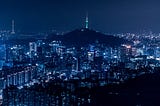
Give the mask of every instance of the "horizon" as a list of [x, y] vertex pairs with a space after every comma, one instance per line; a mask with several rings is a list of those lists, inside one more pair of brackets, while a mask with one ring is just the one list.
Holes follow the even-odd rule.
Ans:
[[1, 1], [0, 11], [0, 30], [5, 30], [5, 29], [9, 30], [11, 27], [11, 22], [14, 18], [15, 22], [15, 28], [17, 31], [30, 32], [45, 32], [55, 30], [59, 32], [63, 32], [70, 31], [74, 29], [81, 28], [85, 27], [85, 20], [86, 12], [88, 12], [89, 22], [89, 28], [97, 30], [104, 33], [122, 33], [129, 32], [134, 33], [143, 31], [143, 30], [156, 32], [160, 32], [160, 26], [159, 21], [160, 17], [159, 13], [160, 9], [159, 5], [160, 3], [159, 1], [150, 1], [152, 0], [147, 1], [143, 0], [139, 1], [137, 0], [133, 1], [129, 0], [124, 0], [120, 1], [114, 0], [100, 0], [102, 1], [94, 0], [95, 1], [87, 0], [88, 1], [82, 0], [76, 0], [78, 1], [71, 0], [67, 1], [63, 0], [44, 0], [46, 1], [41, 0], [37, 1], [25, 0], [20, 1], [16, 0], [8, 0], [4, 1]]

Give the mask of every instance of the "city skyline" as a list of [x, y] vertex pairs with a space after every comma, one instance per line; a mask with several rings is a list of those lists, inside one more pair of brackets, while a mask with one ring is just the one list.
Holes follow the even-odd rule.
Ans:
[[159, 13], [160, 9], [159, 5], [160, 1], [142, 0], [120, 0], [122, 1], [114, 0], [20, 0], [7, 0], [3, 1], [0, 1], [0, 106], [73, 106], [97, 106], [101, 105], [114, 106], [118, 105], [127, 106], [147, 106], [160, 104], [159, 102], [160, 94], [160, 39], [160, 26], [159, 21], [160, 17]]
[[118, 1], [116, 0], [100, 0], [102, 1], [94, 0], [76, 0], [78, 1], [71, 0], [67, 1], [63, 0], [42, 0], [38, 1], [24, 0], [21, 1], [15, 0], [10, 1], [8, 0], [5, 1], [1, 1], [0, 12], [0, 29], [2, 30], [7, 29], [11, 29], [11, 22], [14, 18], [15, 22], [15, 29], [19, 31], [26, 32], [40, 32], [54, 30], [61, 32], [69, 31], [78, 28], [86, 27], [85, 26], [86, 11], [87, 13], [88, 11], [89, 23], [90, 28], [97, 30], [101, 32], [110, 33], [116, 33], [135, 32], [139, 32], [145, 30], [151, 30], [154, 32], [160, 32], [159, 28], [160, 26], [159, 21], [160, 17], [159, 12], [160, 8], [159, 7], [160, 1], [151, 1], [140, 0], [142, 1], [134, 0], [135, 1], [127, 0]]

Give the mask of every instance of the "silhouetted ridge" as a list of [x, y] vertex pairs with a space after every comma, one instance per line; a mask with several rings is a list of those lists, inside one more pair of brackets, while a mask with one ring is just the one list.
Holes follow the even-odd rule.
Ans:
[[121, 38], [112, 36], [113, 35], [106, 35], [99, 32], [93, 31], [95, 30], [85, 29], [77, 29], [73, 31], [63, 35], [58, 35], [52, 34], [54, 35], [50, 34], [47, 38], [47, 39], [52, 40], [61, 40], [65, 45], [72, 46], [86, 46], [86, 45], [95, 43], [95, 41], [97, 41], [102, 44], [104, 44], [108, 46], [119, 46], [119, 45], [127, 42], [127, 41]]
[[124, 83], [118, 84], [120, 85], [114, 84], [108, 85], [105, 87], [98, 87], [92, 90], [94, 91], [91, 92], [94, 92], [93, 95], [94, 100], [93, 101], [92, 106], [96, 106], [100, 104], [104, 104], [101, 106], [135, 106], [138, 104], [142, 106], [159, 106], [160, 104], [159, 100], [160, 96], [160, 84], [159, 86], [160, 80], [160, 73], [156, 73], [154, 74], [148, 74], [142, 75], [134, 79], [131, 79]]

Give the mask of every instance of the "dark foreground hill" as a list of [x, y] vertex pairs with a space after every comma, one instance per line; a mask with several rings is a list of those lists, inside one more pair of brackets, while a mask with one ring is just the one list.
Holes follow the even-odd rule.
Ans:
[[17, 89], [17, 87], [13, 86], [11, 86], [3, 91], [4, 98], [3, 101], [4, 106], [9, 106], [9, 104], [13, 104], [10, 106], [17, 106], [16, 104], [20, 105], [18, 104], [29, 106], [47, 106], [56, 105], [60, 106], [65, 103], [65, 106], [116, 106], [159, 106], [160, 104], [160, 74], [156, 73], [158, 74], [148, 74], [140, 76], [134, 79], [131, 79], [124, 83], [119, 84], [119, 85], [115, 84], [107, 85], [102, 87], [98, 86], [99, 83], [95, 80], [85, 80], [86, 82], [91, 81], [92, 83], [92, 87], [90, 88], [86, 86], [84, 87], [79, 87], [79, 85], [82, 81], [84, 84], [84, 80], [77, 80], [63, 81], [59, 79], [55, 79], [47, 83], [39, 84], [35, 84], [34, 86], [28, 87], [30, 88], [25, 87], [22, 89]]
[[118, 85], [110, 85], [106, 87], [100, 87], [93, 89], [93, 99], [92, 106], [159, 106], [160, 104], [160, 75], [158, 74], [147, 74], [149, 75], [145, 75], [138, 77], [138, 78], [127, 81], [125, 84]]

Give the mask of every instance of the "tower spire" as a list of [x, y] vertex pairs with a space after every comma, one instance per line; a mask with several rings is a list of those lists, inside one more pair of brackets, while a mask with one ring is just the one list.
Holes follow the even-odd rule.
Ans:
[[15, 34], [15, 23], [13, 19], [12, 21], [12, 29], [11, 34]]
[[89, 21], [88, 16], [88, 11], [86, 14], [85, 27], [87, 30], [88, 28], [88, 27], [89, 23], [88, 25]]

